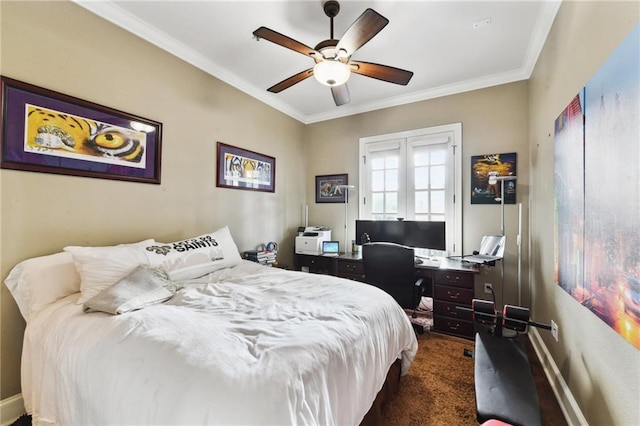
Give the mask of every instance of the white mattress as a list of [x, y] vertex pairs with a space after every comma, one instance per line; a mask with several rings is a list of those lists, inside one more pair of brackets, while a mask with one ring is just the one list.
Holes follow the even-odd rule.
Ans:
[[119, 316], [98, 313], [82, 314], [82, 306], [74, 303], [80, 294], [71, 295], [48, 306], [29, 320], [25, 335], [22, 365], [23, 398], [35, 424], [87, 425], [200, 424], [245, 425], [357, 425], [368, 411], [393, 362], [401, 357], [403, 375], [408, 370], [417, 349], [417, 340], [405, 313], [391, 297], [375, 287], [334, 277], [275, 269], [244, 261], [241, 265], [213, 273], [184, 288], [169, 302]]

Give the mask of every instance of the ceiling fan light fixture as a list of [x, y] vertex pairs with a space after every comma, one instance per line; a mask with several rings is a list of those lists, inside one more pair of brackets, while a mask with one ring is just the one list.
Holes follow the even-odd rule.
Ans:
[[350, 76], [351, 72], [350, 68], [342, 62], [335, 60], [325, 60], [318, 63], [314, 66], [314, 76], [319, 83], [330, 87], [339, 86], [347, 82]]
[[413, 72], [385, 65], [367, 62], [351, 61], [352, 54], [368, 42], [388, 24], [389, 20], [370, 8], [366, 9], [348, 28], [339, 40], [334, 38], [334, 28], [333, 21], [340, 9], [338, 1], [332, 0], [326, 0], [323, 4], [324, 13], [330, 18], [330, 38], [322, 41], [312, 48], [289, 37], [263, 26], [254, 31], [253, 35], [260, 39], [264, 39], [313, 59], [316, 63], [314, 67], [297, 73], [267, 89], [271, 93], [278, 93], [314, 75], [317, 81], [323, 85], [330, 87], [336, 106], [344, 105], [350, 101], [349, 91], [346, 84], [352, 72], [357, 74], [387, 82], [406, 86], [413, 75]]

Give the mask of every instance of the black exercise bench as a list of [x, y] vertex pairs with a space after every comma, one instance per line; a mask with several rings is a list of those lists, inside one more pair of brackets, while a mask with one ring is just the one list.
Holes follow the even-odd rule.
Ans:
[[489, 334], [476, 333], [475, 342], [475, 364], [474, 372], [477, 420], [481, 424], [487, 421], [494, 419], [518, 426], [541, 426], [538, 396], [526, 352], [520, 343], [514, 339]]

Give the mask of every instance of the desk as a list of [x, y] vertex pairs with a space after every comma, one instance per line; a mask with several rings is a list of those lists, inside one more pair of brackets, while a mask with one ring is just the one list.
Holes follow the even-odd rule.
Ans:
[[[440, 258], [439, 265], [426, 261], [422, 264], [415, 264], [416, 278], [425, 278], [425, 295], [433, 298], [434, 331], [440, 332], [470, 339], [474, 338], [475, 330], [471, 312], [456, 309], [456, 305], [470, 308], [474, 294], [474, 275], [478, 273], [480, 268], [476, 265], [464, 263], [457, 259]], [[365, 282], [363, 262], [361, 254], [352, 254], [348, 253], [338, 256], [306, 255], [294, 254], [294, 268], [299, 271], [304, 268], [312, 273], [327, 274], [358, 281]]]

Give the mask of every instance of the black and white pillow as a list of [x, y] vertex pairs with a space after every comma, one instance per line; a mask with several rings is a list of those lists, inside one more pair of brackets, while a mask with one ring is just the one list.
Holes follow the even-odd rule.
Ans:
[[198, 278], [220, 269], [235, 266], [243, 261], [228, 228], [224, 227], [211, 233], [170, 243], [164, 243], [156, 242], [146, 247], [146, 255], [151, 266], [158, 267], [166, 272], [172, 281], [178, 281]]

